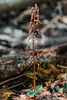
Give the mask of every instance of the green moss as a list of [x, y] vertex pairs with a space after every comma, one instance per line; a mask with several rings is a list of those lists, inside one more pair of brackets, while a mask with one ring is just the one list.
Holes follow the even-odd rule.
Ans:
[[[39, 62], [39, 71], [37, 71], [37, 67], [38, 67], [36, 63], [36, 84], [41, 83], [39, 84], [44, 84], [44, 82], [49, 81], [54, 81], [55, 79], [55, 77], [53, 73], [52, 75], [52, 70], [48, 67], [47, 67], [45, 63], [41, 62]], [[25, 77], [27, 77], [26, 80], [28, 77], [29, 80], [28, 81], [30, 87], [32, 85], [33, 86], [32, 82], [33, 83], [34, 76], [33, 69], [33, 65], [32, 67], [28, 67], [27, 71], [24, 72], [28, 72], [27, 73]], [[52, 61], [52, 63], [53, 63], [53, 62]], [[56, 64], [55, 65], [56, 67]], [[50, 76], [50, 77], [49, 78], [49, 76]], [[31, 81], [30, 82], [30, 80], [31, 80]]]
[[[44, 84], [45, 81], [54, 81], [55, 79], [55, 77], [52, 73], [51, 69], [47, 69], [45, 70], [44, 68], [40, 68], [38, 72], [36, 72], [36, 83], [39, 84], [37, 83]], [[26, 76], [26, 77], [31, 79], [32, 80], [31, 81], [29, 79], [28, 81], [30, 81], [30, 82], [29, 83], [29, 87], [31, 84], [31, 82], [32, 81], [33, 82], [34, 77], [34, 73], [33, 73], [30, 71], [29, 71]], [[49, 78], [49, 76], [50, 76], [50, 77]]]
[[[44, 82], [45, 82], [48, 81], [46, 82], [50, 81], [54, 81], [56, 79], [54, 74], [53, 74], [51, 69], [48, 67], [47, 67], [45, 63], [41, 62], [39, 62], [39, 70], [37, 71], [38, 66], [37, 65], [36, 63], [36, 85], [41, 84], [45, 85]], [[34, 76], [33, 69], [34, 69], [32, 65], [31, 67], [27, 67], [27, 70], [26, 68], [19, 74], [23, 74], [26, 73], [26, 75], [21, 78], [17, 79], [16, 81], [12, 81], [8, 83], [4, 84], [2, 84], [7, 86], [9, 86], [7, 87], [17, 84], [15, 83], [19, 83], [23, 81], [24, 83], [25, 81], [24, 85], [27, 86], [24, 88], [29, 88], [33, 86], [33, 82]], [[67, 71], [66, 69], [63, 69], [56, 66], [59, 64], [52, 62], [50, 63], [55, 66], [56, 67], [58, 67], [56, 68], [60, 70], [60, 73], [63, 73]]]

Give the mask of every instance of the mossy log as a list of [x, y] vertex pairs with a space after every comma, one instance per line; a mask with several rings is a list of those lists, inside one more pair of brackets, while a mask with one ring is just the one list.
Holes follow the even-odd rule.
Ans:
[[[6, 12], [7, 11], [14, 10], [25, 9], [29, 6], [33, 6], [35, 3], [40, 4], [44, 3], [45, 2], [49, 2], [49, 0], [0, 0], [0, 13]], [[55, 6], [55, 4], [57, 1], [58, 0], [54, 1], [56, 0], [51, 0], [51, 1]]]
[[[25, 69], [27, 69], [27, 67], [29, 67], [32, 61], [32, 59], [29, 59], [29, 57], [28, 52], [24, 52], [20, 55], [16, 55], [10, 56], [1, 57], [0, 60], [0, 81], [1, 81], [8, 78], [18, 75]], [[38, 50], [40, 56], [38, 59], [36, 55], [37, 55], [37, 51], [36, 53], [37, 49], [35, 52], [36, 63], [40, 61], [43, 62], [47, 63], [52, 62], [56, 62], [54, 63], [62, 61], [67, 61], [67, 52], [66, 54], [67, 50], [66, 52], [67, 48], [67, 44], [66, 44], [64, 45], [63, 45], [53, 48], [44, 49]]]

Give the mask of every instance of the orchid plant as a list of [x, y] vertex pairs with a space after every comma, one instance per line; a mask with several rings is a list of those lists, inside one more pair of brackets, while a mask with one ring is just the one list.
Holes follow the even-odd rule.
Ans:
[[[29, 37], [28, 39], [28, 43], [30, 41], [31, 38], [32, 42], [31, 44], [32, 48], [32, 52], [30, 50], [29, 54], [31, 57], [31, 52], [32, 54], [33, 61], [34, 67], [34, 89], [30, 90], [26, 95], [27, 96], [34, 96], [34, 100], [36, 100], [36, 99], [35, 95], [42, 90], [43, 86], [41, 85], [36, 86], [35, 75], [35, 56], [34, 52], [35, 52], [34, 46], [36, 46], [35, 41], [37, 40], [39, 43], [40, 45], [40, 43], [39, 39], [35, 39], [35, 38], [37, 35], [38, 33], [39, 35], [39, 29], [37, 29], [37, 26], [42, 23], [40, 22], [39, 17], [39, 9], [36, 3], [34, 8], [33, 6], [31, 10], [31, 15], [30, 24], [29, 35], [32, 34], [33, 34], [33, 37]], [[27, 46], [28, 49], [29, 45], [29, 44]], [[39, 55], [38, 52], [37, 55]], [[38, 66], [39, 68], [39, 63]], [[32, 62], [31, 61], [31, 63], [32, 63]]]

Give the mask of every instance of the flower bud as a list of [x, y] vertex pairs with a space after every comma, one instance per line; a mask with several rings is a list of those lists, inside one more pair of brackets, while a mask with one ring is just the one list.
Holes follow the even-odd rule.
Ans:
[[34, 27], [34, 25], [32, 25], [32, 30]]
[[34, 9], [33, 11], [34, 15], [36, 11]]

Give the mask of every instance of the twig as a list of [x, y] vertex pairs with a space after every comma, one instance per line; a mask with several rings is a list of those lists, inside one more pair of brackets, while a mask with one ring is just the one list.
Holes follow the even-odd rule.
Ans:
[[60, 15], [59, 17], [58, 15], [50, 21], [46, 26], [44, 26], [40, 32], [42, 34], [44, 34], [46, 30], [50, 27], [53, 22], [55, 22], [60, 19]]
[[27, 75], [27, 73], [20, 75], [13, 78], [11, 78], [2, 82], [0, 82], [0, 85], [4, 85], [3, 84], [8, 82], [11, 81], [12, 81], [21, 77], [25, 75]]
[[67, 66], [58, 65], [57, 67], [64, 68], [62, 69], [67, 69]]
[[18, 84], [17, 84], [7, 88], [7, 89], [11, 89], [18, 86], [23, 84], [23, 82], [22, 82]]

